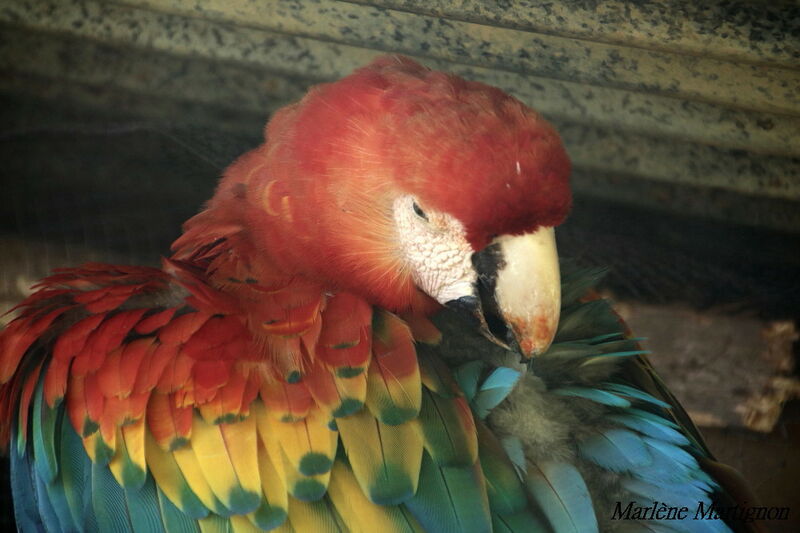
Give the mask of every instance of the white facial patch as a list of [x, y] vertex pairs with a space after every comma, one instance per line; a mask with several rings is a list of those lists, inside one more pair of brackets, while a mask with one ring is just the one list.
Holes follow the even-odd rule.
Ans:
[[430, 210], [418, 205], [415, 198], [409, 194], [396, 199], [392, 208], [403, 255], [411, 270], [413, 280], [419, 288], [442, 304], [466, 296], [473, 295], [477, 275], [471, 262], [472, 248], [466, 238], [466, 232], [462, 224], [450, 215]]

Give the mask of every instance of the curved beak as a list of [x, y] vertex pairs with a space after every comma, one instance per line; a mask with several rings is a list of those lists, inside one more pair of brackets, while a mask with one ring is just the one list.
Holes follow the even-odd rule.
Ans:
[[553, 228], [545, 227], [531, 233], [518, 236], [500, 236], [483, 250], [473, 255], [472, 260], [477, 276], [475, 293], [447, 302], [448, 307], [472, 317], [484, 335], [495, 343], [520, 352], [525, 359], [544, 353], [552, 342], [558, 325], [560, 309], [560, 272]]

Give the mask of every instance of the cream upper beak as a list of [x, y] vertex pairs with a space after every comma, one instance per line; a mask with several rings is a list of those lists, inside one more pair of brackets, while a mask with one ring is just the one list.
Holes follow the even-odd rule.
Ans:
[[502, 236], [495, 241], [499, 248], [500, 262], [497, 266], [493, 297], [501, 319], [511, 331], [524, 357], [539, 355], [548, 349], [555, 335], [559, 320], [561, 299], [560, 286], [560, 274], [554, 229], [550, 227], [544, 227], [532, 233], [516, 236]]
[[560, 312], [560, 272], [553, 228], [545, 227], [529, 234], [499, 237], [483, 250], [472, 255], [472, 262], [477, 282], [461, 295], [446, 302], [447, 306], [470, 319], [488, 339], [506, 348], [518, 350], [525, 359], [544, 353], [551, 344], [557, 329]]

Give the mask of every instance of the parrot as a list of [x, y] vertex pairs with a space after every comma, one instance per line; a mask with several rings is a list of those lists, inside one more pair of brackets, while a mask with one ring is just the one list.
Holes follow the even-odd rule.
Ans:
[[313, 86], [302, 99], [275, 112], [264, 129], [264, 142], [227, 167], [209, 203], [186, 223], [160, 268], [96, 263], [57, 270], [37, 284], [0, 335], [0, 445], [10, 462], [15, 519], [21, 532], [328, 532], [721, 532], [744, 528], [726, 512], [741, 494], [735, 472], [715, 460], [695, 426], [650, 365], [640, 341], [594, 288], [604, 271], [558, 258], [554, 230], [571, 211], [570, 160], [558, 133], [541, 115], [501, 89], [428, 68], [404, 56], [382, 56], [340, 80]]

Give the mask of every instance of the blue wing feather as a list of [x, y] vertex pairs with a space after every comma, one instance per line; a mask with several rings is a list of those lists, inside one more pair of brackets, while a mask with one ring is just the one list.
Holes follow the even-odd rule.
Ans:
[[472, 402], [478, 390], [478, 385], [481, 374], [487, 365], [482, 360], [476, 360], [464, 364], [456, 368], [453, 372], [453, 376], [464, 394], [468, 402]]
[[148, 474], [145, 483], [139, 488], [124, 488], [126, 506], [128, 513], [131, 518], [132, 529], [136, 533], [164, 533], [164, 525], [161, 513], [155, 484], [151, 475]]
[[488, 415], [489, 411], [501, 403], [508, 395], [514, 387], [521, 375], [519, 371], [506, 367], [499, 367], [492, 371], [489, 375], [481, 384], [479, 389], [475, 395], [472, 404], [479, 418], [484, 418]]
[[621, 429], [610, 429], [605, 431], [598, 431], [593, 433], [579, 443], [579, 451], [583, 457], [602, 467], [615, 472], [620, 472], [632, 470], [650, 464], [653, 460], [643, 440], [633, 432]]
[[617, 393], [639, 400], [647, 402], [662, 408], [670, 408], [670, 405], [639, 389], [620, 383], [603, 383], [602, 385], [606, 390]]
[[592, 388], [580, 387], [564, 387], [553, 390], [552, 393], [563, 396], [569, 396], [582, 398], [606, 405], [616, 407], [628, 407], [632, 404], [628, 400], [610, 392]]
[[[64, 531], [62, 527], [57, 513], [48, 493], [48, 489], [44, 482], [37, 474], [35, 468], [31, 468], [31, 477], [35, 484], [35, 488], [38, 505], [38, 509], [44, 525], [48, 532], [57, 533]], [[31, 457], [27, 453], [25, 457]]]
[[527, 480], [529, 492], [546, 516], [556, 533], [590, 533], [599, 531], [595, 515], [593, 504], [583, 477], [573, 465], [562, 462], [543, 462], [529, 467]]
[[106, 466], [93, 463], [91, 467], [91, 488], [92, 506], [97, 519], [98, 525], [101, 531], [113, 531], [119, 533], [134, 533], [125, 500], [124, 490], [118, 483]]
[[11, 464], [10, 474], [12, 487], [14, 494], [14, 513], [18, 528], [22, 533], [45, 531], [39, 511], [35, 486], [27, 456], [17, 453], [16, 446], [16, 439], [11, 439], [9, 456]]
[[507, 437], [501, 440], [502, 446], [520, 478], [523, 478], [526, 470], [526, 461], [521, 440], [516, 437]]
[[686, 446], [690, 445], [690, 441], [683, 435], [668, 425], [664, 419], [664, 423], [659, 423], [652, 420], [633, 415], [629, 413], [617, 415], [610, 415], [607, 420], [620, 424], [641, 434], [673, 444], [681, 446]]

